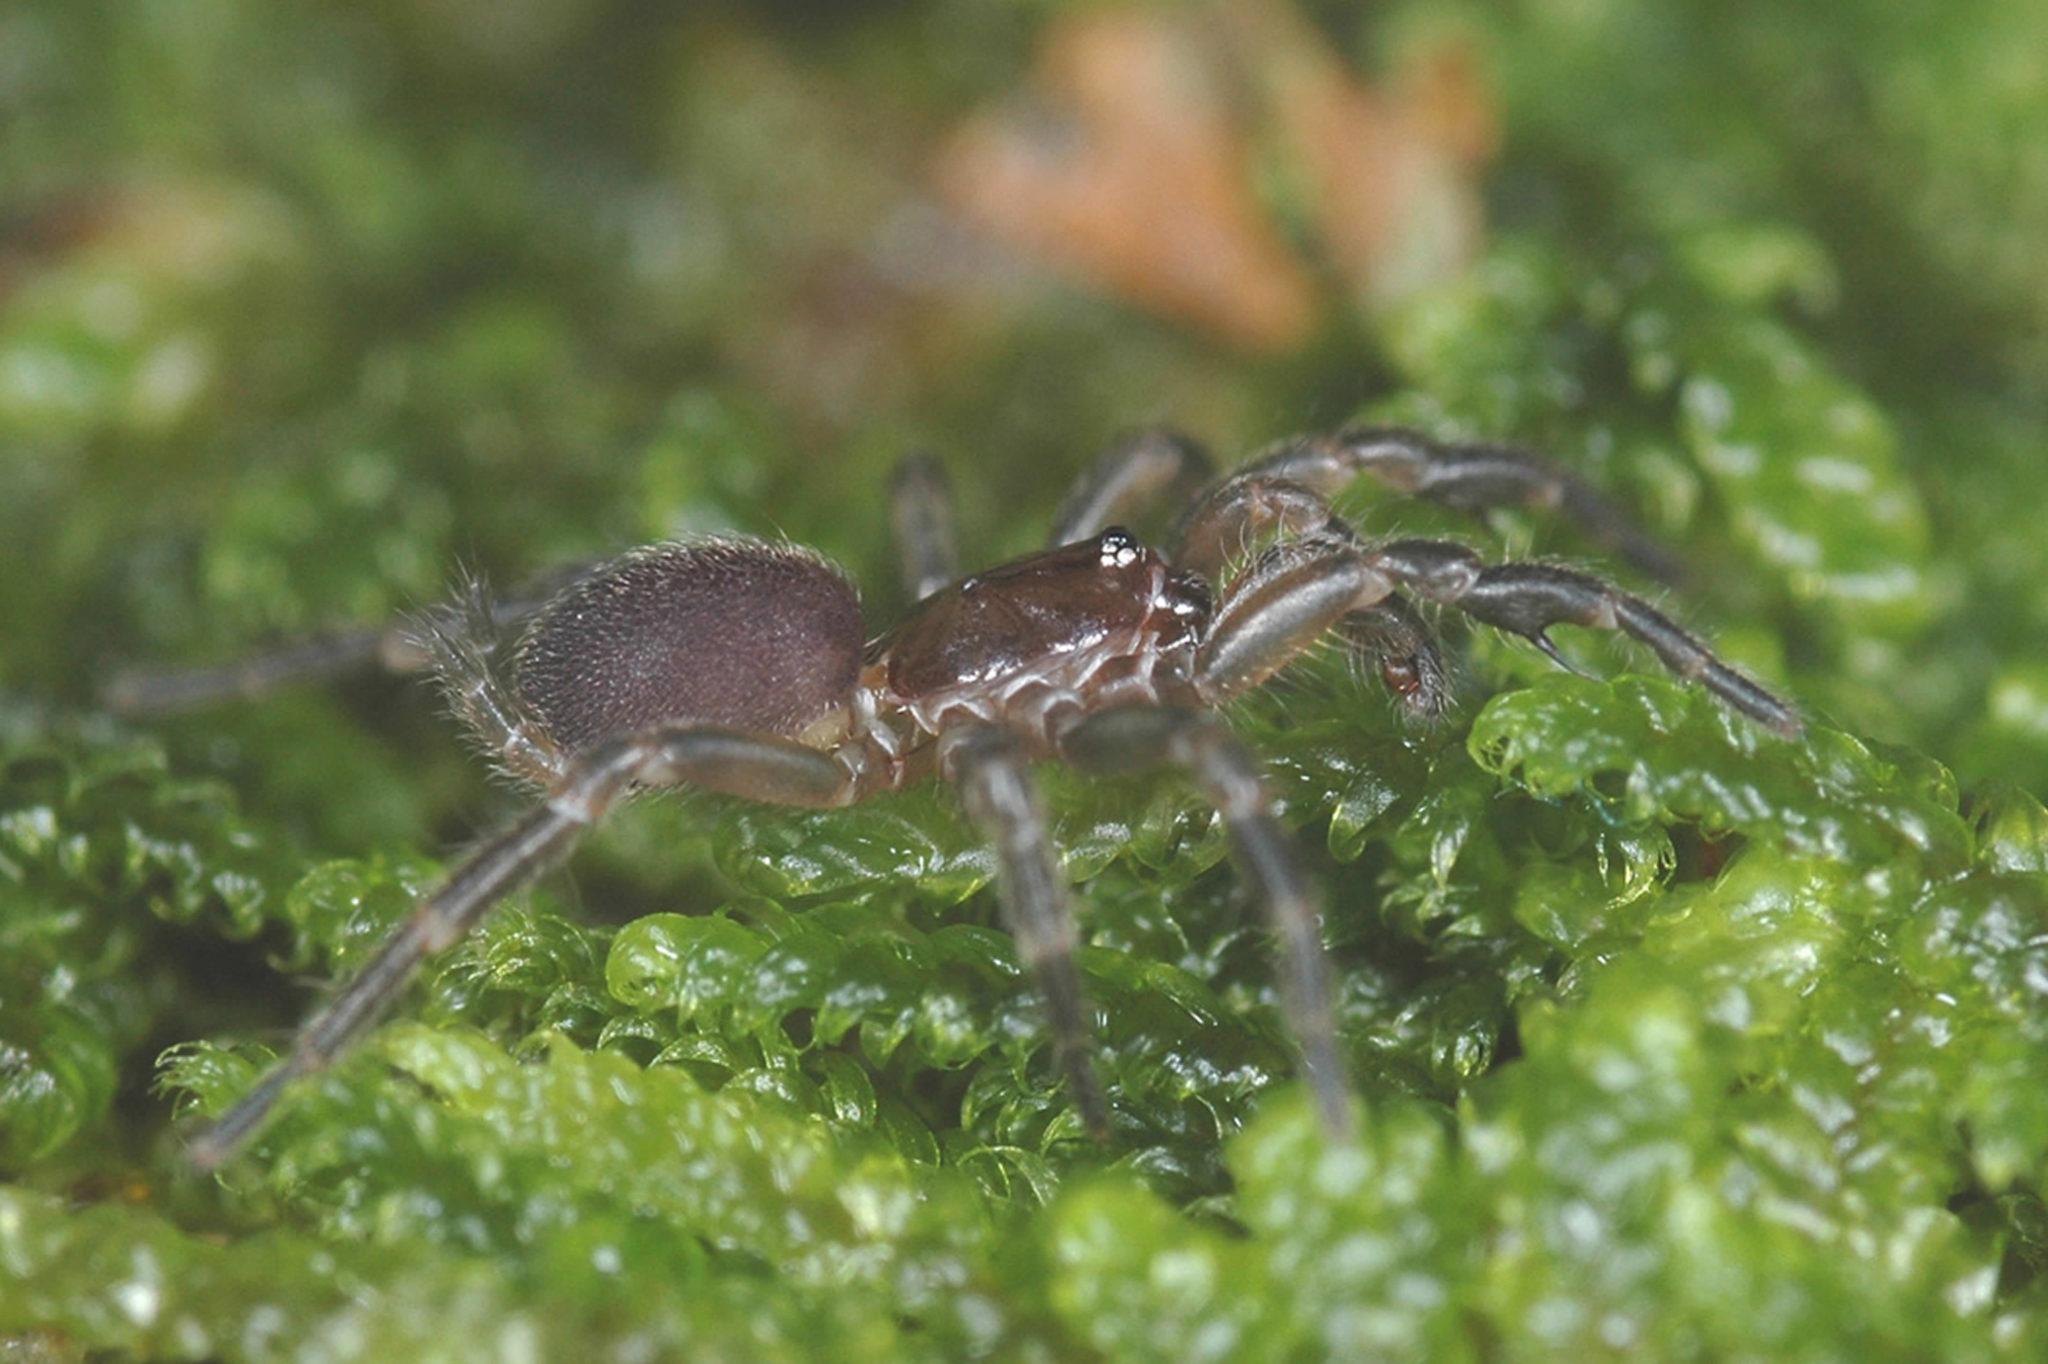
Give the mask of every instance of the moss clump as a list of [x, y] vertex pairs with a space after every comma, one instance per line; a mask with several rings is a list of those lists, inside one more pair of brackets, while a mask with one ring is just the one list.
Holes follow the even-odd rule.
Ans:
[[[2025, 649], [2048, 623], [2025, 307], [2039, 203], [2010, 150], [2039, 121], [1997, 77], [2035, 20], [1969, 6], [1928, 25], [1936, 85], [1881, 9], [1529, 6], [1461, 21], [1503, 104], [1489, 247], [1470, 265], [1289, 355], [1252, 361], [1123, 308], [1026, 282], [892, 276], [922, 147], [1017, 78], [1058, 13], [1000, 19], [949, 0], [831, 20], [659, 18], [612, 0], [311, 15], [244, 0], [165, 8], [28, 0], [0, 25], [0, 533], [22, 564], [0, 591], [0, 1353], [28, 1358], [1091, 1359], [2038, 1358], [2047, 1347], [2048, 683]], [[112, 660], [223, 658], [274, 632], [382, 618], [436, 592], [457, 558], [510, 582], [656, 535], [729, 527], [814, 542], [868, 581], [877, 625], [898, 605], [877, 487], [906, 445], [931, 443], [952, 463], [979, 560], [1033, 544], [1066, 478], [1119, 426], [1166, 411], [1233, 448], [1350, 413], [1532, 441], [1611, 488], [1695, 567], [1679, 610], [1810, 709], [1801, 742], [1760, 734], [1602, 637], [1561, 640], [1598, 682], [1490, 635], [1462, 635], [1459, 706], [1426, 732], [1329, 659], [1236, 708], [1324, 885], [1361, 1137], [1329, 1148], [1296, 1087], [1271, 964], [1210, 812], [1178, 782], [1043, 775], [1078, 898], [1114, 1140], [1085, 1139], [988, 885], [992, 862], [940, 788], [815, 815], [702, 798], [642, 802], [437, 962], [364, 1048], [294, 1092], [274, 1126], [216, 1182], [184, 1170], [176, 1126], [241, 1094], [327, 979], [348, 973], [467, 842], [505, 813], [415, 687], [364, 677], [139, 728], [99, 715], [92, 689]], [[1502, 512], [1481, 525], [1358, 489], [1343, 504], [1369, 529], [1458, 534], [1500, 553], [1592, 555], [1545, 517]], [[1352, 19], [1314, 5], [1321, 34], [1365, 73], [1443, 26], [1441, 5]], [[1816, 51], [1891, 93], [1880, 116], [1833, 82], [1782, 79]]]

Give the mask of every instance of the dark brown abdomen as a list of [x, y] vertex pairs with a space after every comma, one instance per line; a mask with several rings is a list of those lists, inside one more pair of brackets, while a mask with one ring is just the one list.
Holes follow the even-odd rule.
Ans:
[[573, 753], [608, 738], [664, 724], [699, 723], [792, 737], [852, 698], [860, 667], [863, 631], [857, 595], [845, 577], [827, 562], [797, 548], [751, 540], [721, 539], [653, 546], [617, 560], [573, 584], [543, 609], [518, 644], [515, 671], [517, 688], [557, 741]]

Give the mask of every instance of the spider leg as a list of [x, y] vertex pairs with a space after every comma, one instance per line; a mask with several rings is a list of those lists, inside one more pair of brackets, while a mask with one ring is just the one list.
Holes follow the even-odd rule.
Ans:
[[1289, 539], [1324, 531], [1341, 534], [1348, 529], [1335, 516], [1325, 496], [1300, 481], [1254, 468], [1226, 479], [1187, 510], [1175, 532], [1168, 555], [1175, 565], [1218, 583], [1232, 564], [1269, 538]]
[[1340, 527], [1313, 537], [1284, 541], [1268, 549], [1227, 591], [1196, 660], [1197, 693], [1212, 704], [1257, 686], [1313, 644], [1318, 635], [1354, 611], [1375, 604], [1400, 584], [1426, 599], [1456, 608], [1482, 622], [1529, 639], [1555, 659], [1558, 655], [1546, 632], [1557, 623], [1618, 630], [1649, 646], [1666, 668], [1683, 679], [1700, 683], [1728, 705], [1788, 739], [1801, 734], [1804, 724], [1794, 707], [1721, 661], [1704, 643], [1641, 600], [1591, 575], [1549, 565], [1524, 563], [1487, 565], [1473, 549], [1453, 542], [1412, 539], [1365, 547]]
[[1425, 723], [1440, 720], [1450, 706], [1453, 682], [1434, 631], [1405, 596], [1393, 592], [1374, 605], [1356, 609], [1339, 621], [1337, 628], [1357, 656], [1378, 671], [1382, 681], [1410, 716]]
[[[255, 699], [286, 686], [340, 676], [375, 666], [399, 674], [421, 671], [435, 663], [432, 653], [419, 639], [426, 617], [451, 610], [445, 606], [386, 625], [337, 630], [289, 640], [228, 663], [187, 668], [140, 667], [120, 670], [100, 691], [102, 704], [118, 714], [135, 717], [172, 713], [226, 701]], [[494, 631], [505, 629], [537, 610], [560, 587], [590, 567], [579, 564], [544, 576], [516, 598], [492, 603], [489, 608]]]
[[[1356, 533], [1331, 511], [1324, 498], [1306, 486], [1275, 475], [1234, 476], [1191, 509], [1178, 531], [1173, 561], [1215, 582], [1223, 579], [1231, 562], [1270, 535], [1284, 540], [1317, 535], [1359, 543]], [[1404, 597], [1390, 590], [1385, 596], [1359, 606], [1336, 623], [1357, 654], [1376, 669], [1411, 717], [1427, 722], [1441, 717], [1451, 702], [1450, 675], [1434, 632]]]
[[563, 775], [569, 759], [513, 688], [506, 686], [494, 664], [499, 617], [481, 580], [472, 576], [459, 581], [455, 603], [415, 617], [410, 638], [432, 665], [451, 710], [496, 766], [518, 779], [546, 788]]
[[900, 461], [892, 477], [890, 487], [891, 519], [900, 556], [904, 586], [913, 601], [921, 601], [960, 577], [951, 488], [942, 466], [930, 453], [915, 452]]
[[1213, 476], [1213, 460], [1193, 439], [1164, 428], [1146, 428], [1121, 436], [1071, 487], [1056, 513], [1046, 546], [1054, 548], [1092, 537], [1115, 523], [1132, 518], [1145, 504], [1179, 489], [1185, 498]]
[[1329, 968], [1320, 933], [1317, 898], [1289, 833], [1277, 818], [1254, 756], [1223, 722], [1201, 711], [1161, 706], [1130, 706], [1099, 712], [1066, 731], [1059, 740], [1060, 755], [1081, 770], [1107, 774], [1171, 764], [1187, 771], [1223, 816], [1240, 872], [1249, 882], [1283, 948], [1282, 997], [1285, 1014], [1303, 1054], [1306, 1072], [1324, 1128], [1334, 1137], [1347, 1137], [1351, 1124], [1349, 1093], [1336, 1033]]
[[682, 784], [773, 803], [819, 807], [845, 804], [863, 793], [853, 775], [830, 755], [781, 738], [703, 727], [668, 727], [597, 746], [575, 758], [547, 801], [483, 845], [444, 880], [385, 942], [369, 963], [300, 1031], [286, 1057], [231, 1109], [193, 1139], [188, 1156], [203, 1171], [218, 1167], [259, 1129], [287, 1085], [330, 1064], [382, 1015], [424, 959], [458, 942], [489, 909], [564, 859], [590, 828], [635, 787]]
[[1618, 504], [1576, 475], [1536, 453], [1508, 446], [1474, 442], [1440, 442], [1414, 430], [1392, 427], [1352, 427], [1333, 436], [1293, 439], [1249, 465], [1242, 476], [1272, 475], [1297, 482], [1330, 497], [1361, 475], [1371, 476], [1387, 487], [1477, 515], [1497, 506], [1519, 506], [1556, 511], [1594, 541], [1643, 572], [1674, 586], [1686, 577], [1680, 559], [1642, 530]]
[[108, 709], [125, 716], [140, 717], [177, 712], [222, 701], [255, 698], [293, 683], [338, 675], [376, 664], [395, 672], [415, 671], [426, 665], [426, 657], [411, 643], [409, 626], [397, 625], [328, 632], [291, 641], [229, 663], [188, 668], [128, 668], [117, 673], [101, 690], [101, 701]]
[[1393, 583], [1370, 566], [1361, 547], [1349, 536], [1322, 535], [1281, 541], [1265, 549], [1224, 590], [1196, 658], [1194, 682], [1200, 698], [1215, 705], [1261, 685], [1316, 644], [1325, 633], [1357, 614], [1377, 610], [1393, 595]]
[[1366, 556], [1373, 569], [1430, 600], [1451, 606], [1495, 628], [1523, 636], [1561, 663], [1546, 631], [1557, 623], [1620, 631], [1650, 648], [1667, 669], [1684, 680], [1698, 682], [1729, 706], [1786, 738], [1798, 737], [1804, 721], [1791, 705], [1725, 663], [1704, 643], [1646, 602], [1592, 575], [1552, 565], [1529, 563], [1486, 564], [1474, 550], [1454, 542], [1404, 539], [1375, 546]]
[[1047, 1010], [1056, 1058], [1091, 1136], [1103, 1141], [1110, 1135], [1109, 1107], [1092, 1061], [1087, 1008], [1075, 959], [1078, 937], [1067, 888], [1054, 855], [1049, 826], [1021, 745], [1006, 730], [976, 723], [946, 730], [941, 736], [940, 765], [943, 775], [958, 787], [969, 816], [996, 847], [1001, 906], [1023, 962], [1033, 975]]

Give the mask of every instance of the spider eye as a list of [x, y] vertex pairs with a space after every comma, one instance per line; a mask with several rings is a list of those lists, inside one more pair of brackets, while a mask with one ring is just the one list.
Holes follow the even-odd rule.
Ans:
[[1134, 534], [1123, 526], [1109, 527], [1100, 536], [1098, 542], [1101, 563], [1103, 567], [1127, 567], [1136, 561], [1142, 551], [1140, 543]]

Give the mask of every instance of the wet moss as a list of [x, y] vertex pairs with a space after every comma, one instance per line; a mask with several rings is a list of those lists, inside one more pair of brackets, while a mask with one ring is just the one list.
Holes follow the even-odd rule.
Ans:
[[[2000, 73], [2034, 21], [1974, 5], [1929, 22], [1929, 58], [1871, 5], [1805, 13], [1533, 5], [1461, 21], [1503, 101], [1490, 245], [1470, 264], [1281, 356], [1252, 360], [1115, 303], [972, 267], [903, 271], [921, 232], [915, 150], [1023, 65], [1031, 26], [946, 0], [808, 26], [785, 12], [668, 22], [621, 3], [307, 14], [241, 0], [168, 8], [30, 0], [0, 19], [0, 634], [0, 1352], [31, 1358], [2038, 1358], [2044, 1347], [2048, 1148], [2048, 687], [2027, 650], [2048, 623], [2026, 292], [2041, 207], [2011, 150], [2042, 118]], [[637, 802], [554, 877], [435, 962], [366, 1046], [294, 1092], [274, 1126], [215, 1182], [180, 1163], [180, 1125], [232, 1102], [310, 1006], [517, 797], [490, 791], [419, 687], [368, 677], [144, 725], [107, 719], [93, 688], [121, 660], [215, 660], [302, 628], [373, 622], [435, 595], [458, 560], [511, 584], [651, 536], [732, 528], [814, 542], [860, 575], [877, 625], [898, 606], [879, 487], [903, 447], [931, 443], [953, 470], [978, 560], [1034, 544], [1067, 477], [1117, 428], [1167, 413], [1236, 448], [1356, 414], [1533, 442], [1612, 490], [1693, 566], [1669, 605], [1809, 711], [1797, 742], [1756, 731], [1604, 637], [1560, 638], [1588, 677], [1447, 621], [1462, 671], [1452, 715], [1420, 728], [1332, 657], [1235, 708], [1320, 878], [1360, 1122], [1355, 1146], [1326, 1144], [1298, 1087], [1266, 943], [1211, 813], [1179, 781], [1043, 775], [1088, 937], [1082, 958], [1116, 1130], [1091, 1143], [1061, 1087], [972, 829], [937, 787], [817, 815], [704, 798]], [[1456, 534], [1492, 553], [1601, 557], [1566, 528], [1518, 510], [1476, 522], [1358, 488], [1343, 503], [1370, 529]], [[1352, 18], [1306, 6], [1361, 70], [1444, 24], [1440, 5]]]

